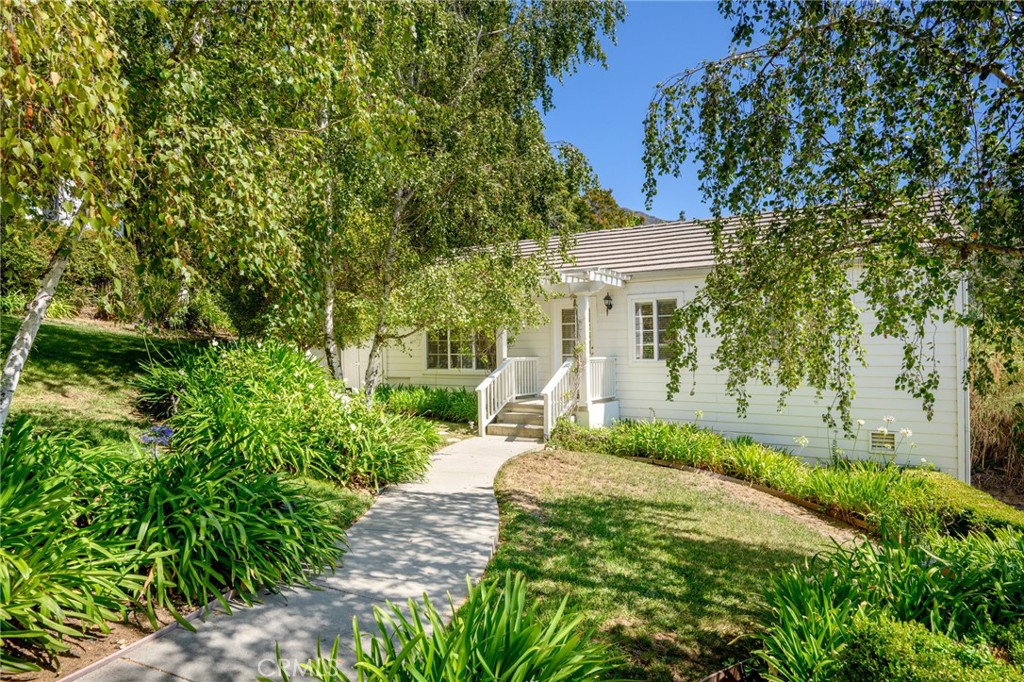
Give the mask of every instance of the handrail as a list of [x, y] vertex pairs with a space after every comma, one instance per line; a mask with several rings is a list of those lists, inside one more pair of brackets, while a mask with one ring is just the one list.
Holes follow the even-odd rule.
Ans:
[[478, 431], [481, 436], [486, 435], [486, 427], [510, 401], [523, 396], [537, 395], [539, 357], [509, 357], [502, 361], [476, 388], [478, 407]]
[[545, 440], [549, 437], [556, 421], [571, 409], [576, 403], [572, 382], [575, 361], [570, 359], [564, 362], [554, 374], [541, 391], [544, 407], [544, 434]]

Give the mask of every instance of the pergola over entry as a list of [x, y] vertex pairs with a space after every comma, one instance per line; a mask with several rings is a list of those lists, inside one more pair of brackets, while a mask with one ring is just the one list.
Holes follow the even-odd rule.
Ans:
[[630, 276], [613, 270], [602, 268], [589, 268], [587, 269], [573, 269], [557, 271], [558, 280], [549, 280], [544, 285], [545, 290], [560, 296], [572, 296], [591, 295], [606, 287], [622, 288], [630, 278]]
[[[503, 330], [497, 334], [497, 368], [477, 387], [480, 433], [486, 433], [487, 425], [508, 405], [514, 401], [532, 396], [539, 397], [543, 402], [543, 435], [547, 438], [555, 420], [574, 409], [588, 413], [595, 401], [607, 401], [614, 398], [615, 358], [591, 357], [590, 298], [607, 288], [622, 288], [629, 279], [629, 275], [602, 268], [557, 270], [555, 276], [544, 283], [544, 289], [556, 297], [573, 299], [574, 303], [576, 332], [575, 343], [582, 351], [556, 369], [544, 387], [540, 388], [541, 377], [537, 376], [538, 357], [508, 357], [507, 333]], [[573, 384], [574, 375], [579, 377], [578, 391]]]
[[[591, 370], [591, 336], [590, 303], [591, 296], [606, 288], [622, 288], [631, 276], [604, 268], [582, 268], [557, 271], [558, 280], [545, 283], [545, 289], [556, 296], [566, 297], [576, 300], [576, 342], [583, 350], [577, 357], [580, 387], [577, 403], [579, 409], [588, 410], [595, 396], [601, 394], [591, 384], [598, 379]], [[613, 364], [610, 371], [614, 371]]]

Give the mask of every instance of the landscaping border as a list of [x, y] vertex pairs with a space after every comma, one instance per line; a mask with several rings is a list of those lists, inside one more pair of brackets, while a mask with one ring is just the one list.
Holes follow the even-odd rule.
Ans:
[[751, 482], [672, 461], [648, 457], [629, 456], [625, 459], [643, 462], [654, 465], [704, 475], [751, 488], [805, 508], [835, 520], [855, 527], [866, 532], [870, 532], [874, 530], [866, 521], [856, 516], [833, 511], [826, 507], [791, 495], [787, 493]]
[[[175, 620], [117, 651], [95, 661], [65, 676], [60, 677], [61, 682], [71, 682], [83, 678], [95, 671], [105, 667], [145, 644], [160, 638], [177, 628], [184, 627], [176, 620]], [[203, 613], [208, 613], [219, 600], [214, 599], [204, 607], [195, 610], [183, 618], [191, 623]]]

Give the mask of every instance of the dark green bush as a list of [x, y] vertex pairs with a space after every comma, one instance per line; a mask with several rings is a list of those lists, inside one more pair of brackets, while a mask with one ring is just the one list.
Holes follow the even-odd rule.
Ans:
[[992, 642], [1002, 649], [1013, 663], [1019, 667], [1024, 669], [1024, 619], [1015, 623], [1005, 626], [997, 626], [994, 630], [992, 636]]
[[934, 632], [917, 623], [904, 623], [885, 617], [874, 619], [859, 617], [853, 623], [845, 649], [841, 653], [832, 679], [839, 681], [854, 680], [863, 682], [1024, 682], [1024, 674], [1008, 665], [996, 661], [985, 647], [971, 646]]
[[854, 547], [840, 548], [801, 567], [795, 567], [774, 576], [765, 597], [768, 608], [763, 617], [762, 649], [756, 653], [771, 670], [770, 679], [782, 680], [860, 679], [834, 677], [837, 658], [848, 643], [854, 616], [887, 617], [902, 622], [915, 622], [933, 632], [942, 633], [958, 640], [998, 644], [1024, 617], [1024, 533], [1002, 529], [993, 536], [974, 534], [963, 538], [937, 537], [905, 545], [891, 539], [876, 545], [866, 542]]
[[141, 404], [163, 418], [169, 416], [169, 424], [175, 431], [173, 446], [188, 453], [230, 447], [239, 459], [255, 469], [308, 475], [338, 482], [376, 487], [417, 478], [425, 473], [431, 453], [441, 442], [436, 430], [422, 419], [387, 413], [382, 406], [371, 407], [348, 394], [342, 384], [329, 378], [320, 366], [301, 352], [278, 341], [211, 346], [177, 364], [148, 366], [139, 382]]
[[418, 386], [386, 385], [379, 388], [375, 398], [387, 406], [388, 411], [413, 416], [418, 416], [452, 422], [465, 423], [477, 421], [477, 395], [464, 389]]
[[[115, 288], [115, 280], [121, 280], [121, 302], [134, 311], [135, 305], [131, 297], [137, 289], [135, 285], [135, 266], [137, 258], [131, 243], [124, 239], [109, 240], [104, 244], [86, 234], [75, 246], [74, 253], [66, 268], [56, 293], [57, 308], [48, 312], [47, 318], [54, 319], [73, 316], [83, 306], [103, 307]], [[39, 278], [46, 267], [57, 245], [55, 236], [49, 233], [30, 239], [5, 229], [0, 237], [3, 244], [4, 267], [0, 271], [0, 292], [4, 299], [11, 295], [11, 306], [19, 298], [26, 298], [34, 294], [39, 284]]]
[[208, 332], [229, 331], [233, 329], [231, 321], [213, 294], [204, 290], [199, 290], [192, 293], [185, 304], [175, 307], [164, 324], [169, 328], [197, 332]]
[[[367, 645], [356, 630], [354, 638], [356, 668], [362, 682], [463, 682], [477, 680], [500, 682], [526, 682], [532, 680], [583, 682], [604, 679], [613, 666], [607, 647], [590, 642], [590, 633], [580, 631], [581, 615], [571, 616], [565, 612], [565, 600], [551, 619], [541, 619], [537, 603], [527, 604], [524, 579], [509, 572], [502, 583], [486, 581], [470, 587], [468, 597], [448, 624], [427, 598], [422, 607], [410, 600], [407, 613], [394, 604], [387, 609], [374, 608], [378, 632]], [[307, 664], [305, 673], [325, 682], [349, 681], [336, 665], [339, 643], [336, 639], [333, 651]], [[288, 682], [287, 670], [282, 666], [282, 678]]]
[[928, 492], [925, 501], [932, 513], [940, 518], [942, 526], [955, 533], [963, 534], [977, 529], [989, 531], [1001, 528], [1014, 528], [1024, 531], [1024, 512], [1001, 502], [984, 492], [953, 478], [937, 472], [922, 472], [913, 473], [925, 479]]
[[303, 493], [302, 487], [280, 475], [258, 471], [241, 464], [229, 447], [198, 452], [173, 452], [157, 458], [141, 457], [120, 468], [92, 474], [91, 513], [105, 536], [135, 538], [138, 548], [155, 557], [141, 568], [148, 578], [140, 599], [148, 608], [159, 604], [176, 614], [176, 600], [200, 606], [216, 598], [228, 607], [221, 593], [233, 588], [244, 601], [252, 600], [262, 588], [273, 589], [279, 584], [305, 583], [307, 572], [318, 572], [340, 560], [343, 530], [334, 523], [329, 509]]
[[[63, 641], [64, 636], [82, 636], [86, 628], [106, 629], [106, 621], [123, 617], [127, 605], [141, 587], [144, 579], [133, 570], [145, 557], [135, 550], [131, 537], [110, 533], [100, 524], [83, 526], [81, 499], [74, 485], [74, 479], [61, 470], [61, 463], [72, 450], [83, 447], [75, 441], [34, 436], [26, 419], [8, 421], [0, 447], [0, 468], [3, 480], [0, 498], [0, 662], [4, 671], [39, 670], [37, 663], [26, 659], [26, 655], [49, 662], [54, 654], [69, 648]], [[108, 450], [93, 450], [97, 463], [114, 455]], [[12, 653], [11, 645], [17, 646], [18, 653]]]

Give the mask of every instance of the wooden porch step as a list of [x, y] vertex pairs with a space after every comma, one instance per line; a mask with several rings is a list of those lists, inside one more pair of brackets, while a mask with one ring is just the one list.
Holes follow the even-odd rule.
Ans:
[[537, 397], [532, 398], [527, 398], [511, 401], [502, 409], [520, 412], [530, 412], [539, 414], [543, 414], [544, 403], [543, 398]]
[[543, 426], [528, 424], [506, 423], [498, 422], [489, 424], [486, 429], [487, 435], [500, 436], [509, 436], [539, 439], [543, 439], [544, 431]]
[[538, 411], [532, 410], [525, 410], [518, 408], [513, 404], [502, 409], [495, 421], [499, 423], [525, 424], [536, 425], [543, 425], [543, 414], [542, 410]]

